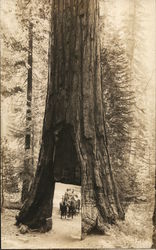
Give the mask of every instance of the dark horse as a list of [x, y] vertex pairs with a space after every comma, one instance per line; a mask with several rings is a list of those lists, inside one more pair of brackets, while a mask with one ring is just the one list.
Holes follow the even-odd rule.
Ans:
[[73, 217], [76, 213], [76, 202], [73, 200], [71, 200], [68, 208], [68, 215], [70, 218], [71, 216], [73, 220]]
[[61, 220], [63, 216], [64, 216], [66, 220], [67, 210], [67, 205], [65, 201], [64, 201], [60, 203], [60, 208], [61, 216]]
[[80, 211], [80, 200], [79, 198], [76, 202], [76, 208], [78, 215]]

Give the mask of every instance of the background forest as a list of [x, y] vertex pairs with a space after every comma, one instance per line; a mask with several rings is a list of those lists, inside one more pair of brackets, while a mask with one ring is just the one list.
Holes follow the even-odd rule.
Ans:
[[[113, 170], [117, 184], [120, 198], [131, 219], [135, 210], [142, 211], [142, 220], [152, 214], [154, 205], [155, 137], [155, 44], [153, 36], [155, 29], [154, 21], [155, 17], [154, 9], [155, 4], [154, 0], [147, 1], [131, 0], [112, 0], [108, 1], [100, 0], [100, 7], [101, 63], [103, 93], [103, 103], [105, 108], [106, 134], [109, 153]], [[1, 76], [2, 127], [1, 136], [1, 143], [2, 165], [1, 170], [2, 206], [9, 208], [20, 208], [21, 200], [25, 193], [25, 186], [30, 186], [36, 169], [41, 140], [43, 119], [44, 115], [48, 76], [48, 46], [50, 29], [49, 24], [51, 12], [50, 6], [51, 0], [36, 0], [32, 1], [16, 0], [2, 0], [1, 20], [2, 44], [1, 63], [2, 67]], [[142, 238], [147, 232], [148, 236], [143, 243], [150, 247], [149, 239], [151, 234], [151, 229], [142, 229]], [[127, 224], [121, 226], [125, 234]], [[141, 239], [136, 247], [141, 247]], [[134, 246], [131, 241], [127, 247]], [[131, 206], [131, 210], [127, 209]]]

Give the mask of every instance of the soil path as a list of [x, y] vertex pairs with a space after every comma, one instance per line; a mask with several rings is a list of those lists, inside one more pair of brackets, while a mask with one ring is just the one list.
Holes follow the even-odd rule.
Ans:
[[124, 222], [119, 222], [117, 226], [112, 226], [105, 235], [92, 235], [88, 236], [85, 240], [81, 240], [81, 216], [79, 215], [71, 219], [60, 219], [59, 210], [58, 210], [60, 198], [65, 190], [60, 186], [59, 186], [55, 195], [53, 215], [53, 229], [49, 232], [44, 234], [38, 233], [28, 233], [24, 235], [19, 233], [19, 229], [14, 225], [15, 221], [15, 216], [18, 211], [12, 210], [4, 209], [2, 216], [2, 249], [35, 249], [72, 248], [139, 248], [150, 248], [152, 243], [152, 222], [153, 204], [148, 203], [136, 204], [131, 204], [128, 208], [126, 214], [126, 218]]

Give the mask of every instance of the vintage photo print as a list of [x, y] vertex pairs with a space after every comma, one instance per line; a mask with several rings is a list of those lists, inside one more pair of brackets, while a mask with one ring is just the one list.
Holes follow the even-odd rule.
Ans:
[[150, 0], [1, 0], [1, 155], [1, 249], [85, 249], [156, 248], [155, 164], [155, 135], [156, 51], [156, 0]]

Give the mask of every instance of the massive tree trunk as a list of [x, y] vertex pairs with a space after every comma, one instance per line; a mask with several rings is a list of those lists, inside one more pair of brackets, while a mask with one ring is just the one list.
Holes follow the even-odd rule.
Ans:
[[32, 179], [33, 179], [33, 173], [32, 154], [32, 112], [31, 108], [32, 104], [32, 67], [33, 59], [32, 55], [33, 51], [33, 25], [30, 21], [29, 24], [29, 35], [28, 54], [28, 63], [29, 67], [28, 70], [27, 89], [27, 101], [26, 120], [26, 126], [25, 145], [25, 155], [24, 164], [23, 179], [23, 183], [22, 192], [21, 201], [24, 202], [28, 195], [28, 194]]
[[49, 75], [47, 96], [42, 141], [35, 180], [30, 192], [30, 197], [25, 203], [17, 219], [17, 223], [27, 224], [30, 228], [35, 228], [43, 226], [45, 230], [49, 230], [51, 226], [48, 219], [52, 214], [52, 205], [55, 185], [55, 181], [65, 182], [63, 183], [81, 184], [82, 210], [82, 234], [90, 233], [93, 229], [104, 232], [106, 223], [115, 223], [116, 217], [124, 219], [124, 213], [120, 205], [111, 167], [107, 145], [102, 99], [102, 91], [100, 65], [100, 46], [98, 34], [98, 0], [57, 0], [53, 1], [52, 12], [52, 27], [50, 43], [49, 60]]

